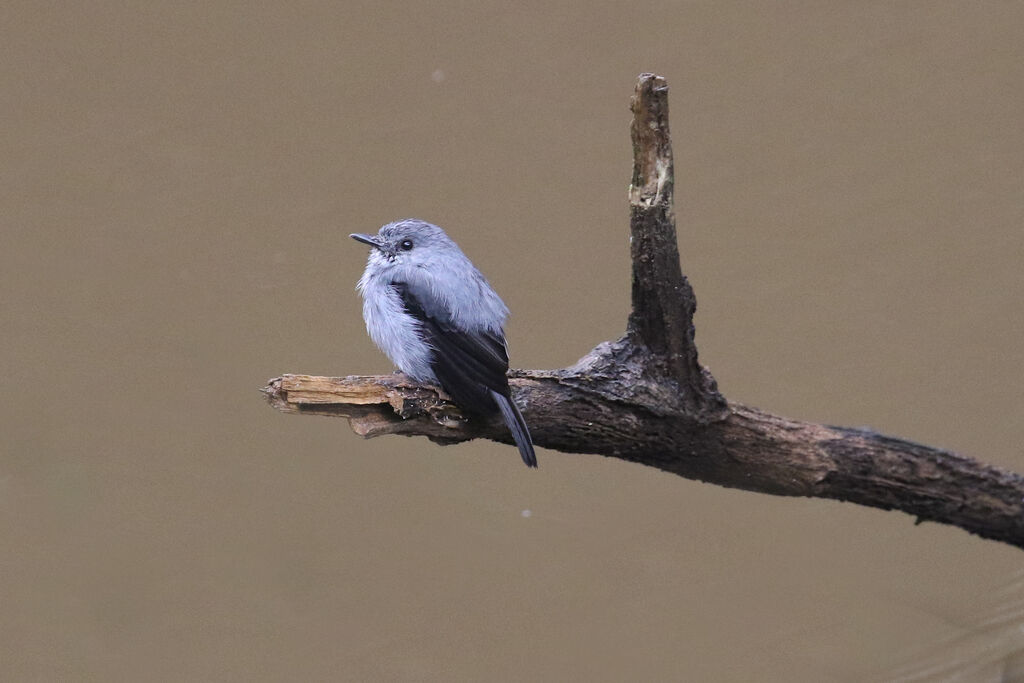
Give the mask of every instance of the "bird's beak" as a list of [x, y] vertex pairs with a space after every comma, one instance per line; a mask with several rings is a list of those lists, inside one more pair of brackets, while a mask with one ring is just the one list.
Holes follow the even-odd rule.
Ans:
[[382, 245], [377, 237], [369, 235], [357, 233], [354, 233], [349, 236], [355, 240], [369, 245], [378, 249], [382, 249]]

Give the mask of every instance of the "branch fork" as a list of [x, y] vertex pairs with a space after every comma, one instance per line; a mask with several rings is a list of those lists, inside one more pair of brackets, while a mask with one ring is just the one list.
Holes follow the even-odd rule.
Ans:
[[[1024, 477], [949, 452], [863, 430], [806, 423], [776, 416], [723, 398], [710, 372], [699, 364], [693, 322], [697, 299], [680, 266], [673, 199], [674, 171], [668, 120], [668, 87], [661, 76], [640, 74], [632, 101], [633, 176], [629, 194], [632, 268], [632, 309], [623, 338], [600, 344], [573, 365], [559, 370], [511, 370], [509, 382], [537, 445], [566, 452], [596, 453], [650, 465], [688, 478], [769, 494], [831, 498], [878, 508], [902, 510], [918, 519], [954, 525], [981, 536], [1024, 548]], [[441, 444], [484, 438], [512, 443], [500, 418], [467, 420], [438, 388], [416, 384], [403, 375], [330, 377], [290, 374], [271, 380], [263, 390], [271, 405], [284, 412], [347, 417], [355, 432], [366, 437], [391, 434], [426, 437]]]

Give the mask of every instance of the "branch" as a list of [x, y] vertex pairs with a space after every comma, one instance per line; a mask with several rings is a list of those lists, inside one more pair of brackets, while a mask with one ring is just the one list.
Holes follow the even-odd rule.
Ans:
[[[977, 535], [1024, 548], [1024, 478], [954, 453], [862, 430], [798, 422], [725, 400], [718, 392], [712, 375], [698, 364], [692, 319], [697, 300], [679, 266], [672, 199], [673, 169], [667, 118], [667, 88], [662, 78], [646, 74], [640, 76], [633, 102], [634, 174], [630, 193], [633, 272], [633, 308], [624, 338], [601, 344], [571, 367], [553, 371], [511, 370], [511, 386], [538, 445], [566, 452], [594, 453], [646, 464], [687, 478], [769, 494], [829, 498], [884, 509], [897, 509], [925, 520], [955, 525]], [[401, 374], [337, 378], [289, 375], [271, 380], [264, 391], [271, 404], [285, 412], [348, 417], [355, 432], [367, 437], [389, 434], [420, 435], [443, 444], [483, 438], [512, 443], [500, 418], [469, 420], [434, 387], [418, 385]]]
[[[881, 509], [898, 509], [924, 520], [953, 524], [978, 535], [1024, 547], [1024, 478], [949, 452], [863, 430], [794, 421], [739, 404], [730, 404], [723, 418], [704, 424], [675, 415], [660, 415], [624, 400], [616, 386], [587, 367], [602, 367], [607, 345], [601, 345], [572, 370], [540, 371], [513, 371], [510, 384], [538, 445], [565, 452], [594, 453], [641, 463], [686, 477], [724, 486], [777, 495], [806, 496], [843, 500]], [[287, 412], [348, 417], [354, 430], [367, 438], [387, 434], [422, 435], [441, 443], [457, 443], [481, 437], [512, 444], [508, 431], [498, 417], [488, 421], [468, 421], [432, 387], [420, 386], [397, 374], [335, 378], [288, 375], [272, 380], [265, 391], [272, 404]]]
[[712, 377], [698, 364], [693, 318], [696, 308], [696, 297], [680, 266], [674, 215], [674, 169], [668, 118], [668, 88], [663, 78], [644, 73], [639, 79], [631, 103], [633, 118], [631, 128], [634, 162], [630, 191], [632, 279], [632, 308], [627, 327], [627, 337], [631, 350], [643, 353], [641, 374], [646, 383], [660, 386], [659, 402], [703, 421], [723, 415], [725, 404]]

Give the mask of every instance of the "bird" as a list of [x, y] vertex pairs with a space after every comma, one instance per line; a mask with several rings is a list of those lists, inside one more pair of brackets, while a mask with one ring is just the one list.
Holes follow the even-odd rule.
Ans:
[[417, 382], [439, 386], [464, 413], [483, 416], [500, 413], [527, 467], [537, 468], [537, 460], [530, 431], [512, 396], [506, 373], [509, 361], [504, 326], [509, 310], [492, 286], [441, 227], [419, 219], [408, 218], [383, 225], [376, 235], [353, 233], [349, 237], [372, 247], [357, 289], [363, 299], [363, 316], [369, 336], [399, 370]]

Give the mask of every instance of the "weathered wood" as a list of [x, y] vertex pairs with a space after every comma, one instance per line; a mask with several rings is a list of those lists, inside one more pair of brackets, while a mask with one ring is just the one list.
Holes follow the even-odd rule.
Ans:
[[[619, 397], [599, 375], [584, 372], [513, 370], [510, 384], [538, 445], [565, 452], [595, 453], [645, 464], [689, 478], [724, 486], [777, 495], [818, 497], [847, 501], [878, 508], [900, 510], [924, 520], [955, 525], [976, 534], [1024, 548], [1024, 478], [947, 451], [867, 431], [802, 422], [776, 416], [742, 404], [730, 404], [723, 418], [704, 424], [684, 416], [658, 414]], [[368, 438], [387, 434], [422, 435], [440, 443], [455, 443], [481, 437], [512, 444], [509, 433], [498, 417], [488, 421], [468, 421], [433, 388], [416, 385], [398, 374], [339, 378], [288, 376], [272, 380], [266, 391], [273, 404], [288, 412], [349, 417], [354, 431]]]
[[632, 276], [632, 310], [627, 323], [627, 338], [610, 360], [617, 365], [628, 358], [640, 363], [638, 369], [645, 385], [660, 385], [658, 404], [672, 407], [702, 421], [722, 415], [726, 405], [712, 377], [698, 362], [693, 317], [696, 307], [696, 297], [680, 266], [674, 207], [674, 166], [668, 115], [668, 86], [662, 77], [644, 73], [638, 80], [631, 102], [632, 119], [633, 172], [629, 195], [630, 213]]
[[[978, 535], [1024, 548], [1024, 478], [957, 454], [863, 430], [806, 423], [780, 417], [722, 398], [710, 374], [698, 364], [693, 325], [696, 298], [679, 265], [673, 203], [673, 167], [668, 127], [667, 88], [662, 78], [648, 74], [640, 76], [633, 102], [634, 174], [630, 193], [633, 273], [633, 307], [623, 339], [602, 343], [572, 366], [554, 371], [510, 370], [512, 391], [538, 445], [565, 452], [594, 453], [645, 464], [683, 476], [724, 486], [778, 495], [830, 498], [883, 509], [897, 509], [925, 520], [955, 525]], [[264, 391], [272, 405], [285, 412], [348, 417], [355, 432], [368, 437], [388, 434], [421, 435], [443, 444], [483, 437], [511, 444], [511, 436], [499, 418], [467, 420], [438, 388], [414, 384], [402, 374], [335, 378], [288, 374], [270, 381]]]

